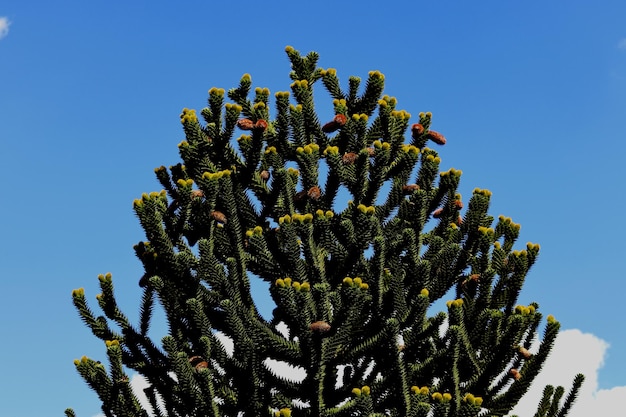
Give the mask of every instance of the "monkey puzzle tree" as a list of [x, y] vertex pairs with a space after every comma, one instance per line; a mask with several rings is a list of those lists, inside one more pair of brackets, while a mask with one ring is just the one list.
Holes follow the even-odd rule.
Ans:
[[[476, 188], [465, 206], [457, 189], [462, 172], [454, 169], [440, 172], [441, 157], [426, 144], [445, 145], [444, 135], [430, 129], [431, 113], [422, 113], [412, 126], [410, 113], [396, 109], [396, 99], [383, 94], [384, 76], [378, 71], [370, 72], [363, 89], [359, 77], [350, 77], [344, 91], [334, 69], [318, 69], [316, 52], [303, 56], [289, 46], [286, 51], [291, 63], [291, 91], [274, 94], [274, 119], [270, 115], [270, 90], [257, 87], [250, 99], [251, 77], [244, 74], [238, 87], [227, 91], [212, 87], [200, 122], [194, 110], [184, 109], [180, 117], [186, 138], [178, 146], [182, 163], [154, 170], [163, 190], [149, 193], [134, 201], [134, 209], [147, 237], [134, 248], [146, 271], [139, 281], [143, 291], [138, 324], [131, 324], [116, 302], [111, 274], [98, 276], [102, 292], [95, 297], [104, 315], [97, 318], [87, 304], [83, 289], [73, 290], [74, 305], [93, 334], [105, 342], [109, 367], [86, 357], [74, 362], [79, 373], [99, 396], [106, 416], [362, 416], [501, 416], [507, 414], [528, 389], [548, 355], [559, 330], [559, 323], [549, 315], [537, 353], [529, 353], [543, 319], [536, 304], [516, 305], [524, 280], [539, 253], [539, 245], [528, 243], [523, 251], [513, 249], [521, 227], [505, 216], [496, 219], [488, 214], [491, 192]], [[565, 401], [563, 388], [546, 388], [537, 416], [565, 416], [583, 380], [579, 375]], [[260, 314], [251, 293], [250, 279], [267, 281], [275, 308], [269, 321]], [[321, 124], [314, 108], [313, 86], [320, 81], [333, 98], [334, 118]], [[169, 332], [159, 343], [148, 336], [157, 302], [164, 313]], [[144, 392], [151, 407], [142, 408], [129, 383], [128, 370], [141, 374], [150, 385]], [[446, 311], [429, 317], [429, 305], [450, 293]], [[268, 360], [280, 361], [303, 374], [300, 379], [271, 367]], [[226, 349], [225, 338], [232, 340], [233, 350]], [[338, 196], [348, 192], [350, 201]]]

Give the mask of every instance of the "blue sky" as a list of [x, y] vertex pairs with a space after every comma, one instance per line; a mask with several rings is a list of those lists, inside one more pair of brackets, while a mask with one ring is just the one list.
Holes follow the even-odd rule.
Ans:
[[313, 49], [321, 54], [320, 66], [337, 68], [341, 80], [376, 69], [386, 74], [386, 93], [398, 98], [399, 106], [416, 116], [421, 110], [433, 112], [433, 129], [445, 134], [449, 143], [439, 150], [443, 167], [463, 169], [461, 190], [467, 197], [475, 186], [492, 190], [492, 214], [505, 214], [522, 225], [520, 248], [528, 241], [541, 243], [541, 257], [529, 275], [521, 302], [538, 301], [544, 314], [554, 314], [570, 332], [557, 356], [563, 363], [552, 376], [561, 376], [568, 370], [589, 369], [589, 400], [626, 394], [626, 331], [623, 319], [626, 261], [623, 245], [626, 226], [621, 216], [626, 205], [624, 159], [626, 155], [626, 3], [621, 1], [519, 2], [369, 2], [316, 2], [305, 6], [292, 2], [150, 2], [8, 1], [0, 7], [0, 156], [4, 174], [0, 222], [0, 393], [0, 416], [28, 417], [61, 415], [65, 407], [74, 407], [80, 417], [90, 417], [99, 413], [99, 402], [75, 372], [72, 360], [84, 355], [104, 360], [104, 347], [81, 323], [71, 304], [71, 289], [84, 286], [91, 301], [98, 292], [96, 275], [111, 271], [121, 303], [131, 317], [137, 314], [141, 266], [131, 247], [144, 237], [132, 211], [132, 200], [145, 192], [159, 189], [152, 168], [179, 162], [176, 145], [183, 137], [178, 116], [182, 107], [203, 108], [209, 87], [233, 88], [244, 72], [252, 73], [253, 85], [276, 91], [289, 89], [289, 65], [283, 49], [288, 44], [305, 53]]

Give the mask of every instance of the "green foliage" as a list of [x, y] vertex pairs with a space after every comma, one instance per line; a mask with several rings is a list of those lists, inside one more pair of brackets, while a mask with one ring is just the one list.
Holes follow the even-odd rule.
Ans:
[[[102, 293], [96, 297], [104, 316], [96, 317], [87, 305], [83, 289], [73, 291], [73, 301], [87, 327], [106, 344], [109, 368], [86, 357], [75, 362], [78, 372], [101, 398], [106, 416], [147, 416], [129, 386], [127, 370], [142, 374], [150, 384], [145, 393], [157, 416], [353, 416], [476, 416], [482, 411], [497, 417], [507, 414], [529, 388], [551, 350], [560, 324], [549, 316], [537, 354], [528, 353], [543, 318], [536, 303], [523, 307], [516, 303], [526, 276], [538, 256], [539, 245], [529, 243], [524, 250], [513, 250], [521, 226], [504, 216], [495, 219], [488, 214], [491, 192], [475, 188], [465, 210], [458, 187], [462, 172], [453, 168], [440, 173], [441, 158], [427, 143], [445, 144], [444, 136], [430, 129], [431, 113], [420, 113], [418, 122], [409, 126], [410, 113], [396, 109], [397, 99], [383, 95], [384, 77], [379, 71], [370, 72], [361, 93], [361, 79], [351, 76], [344, 91], [335, 70], [317, 68], [317, 53], [302, 56], [290, 46], [292, 91], [274, 94], [274, 119], [270, 115], [270, 92], [265, 88], [252, 89], [251, 77], [246, 73], [236, 89], [210, 89], [208, 106], [201, 111], [202, 123], [194, 110], [184, 109], [180, 117], [186, 138], [178, 146], [183, 163], [154, 170], [163, 190], [144, 194], [132, 204], [147, 237], [134, 248], [146, 271], [139, 283], [143, 290], [139, 324], [133, 326], [116, 305], [111, 274], [99, 276]], [[562, 389], [547, 388], [536, 416], [565, 416], [582, 382], [581, 376], [561, 408]], [[251, 275], [268, 282], [276, 307], [270, 321], [261, 317], [250, 290]], [[333, 98], [334, 118], [323, 125], [314, 109], [314, 85], [320, 81]], [[169, 333], [157, 344], [147, 336], [157, 302], [165, 313]], [[276, 374], [267, 364], [267, 358], [304, 370], [304, 380], [292, 380], [289, 374]], [[455, 294], [446, 311], [429, 318], [428, 306], [451, 291]], [[229, 336], [235, 349], [229, 353], [220, 334]], [[338, 197], [342, 188], [352, 196], [347, 204]]]

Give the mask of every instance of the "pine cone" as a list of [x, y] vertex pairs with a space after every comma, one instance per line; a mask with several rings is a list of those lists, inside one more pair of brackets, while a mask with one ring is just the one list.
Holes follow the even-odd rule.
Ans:
[[517, 381], [518, 380], [522, 377], [518, 370], [515, 368], [511, 368], [509, 372], [509, 375], [514, 379]]
[[417, 123], [412, 125], [411, 130], [412, 138], [414, 139], [418, 139], [424, 132], [424, 127], [419, 123]]
[[521, 346], [520, 346], [518, 350], [519, 354], [525, 359], [529, 359], [532, 355], [527, 349]]
[[321, 196], [321, 190], [319, 186], [313, 186], [308, 190], [307, 195], [310, 198], [314, 200], [319, 200], [319, 199]]
[[252, 123], [252, 120], [245, 118], [241, 119], [240, 118], [237, 122], [237, 125], [240, 129], [245, 130], [250, 130], [254, 129], [255, 125], [253, 121]]
[[356, 153], [352, 152], [347, 152], [346, 154], [345, 152], [342, 158], [342, 162], [346, 165], [352, 165], [358, 159], [358, 155]]
[[332, 121], [327, 123], [322, 127], [322, 131], [325, 133], [331, 133], [339, 129], [345, 125], [347, 121], [347, 119], [345, 115], [341, 114], [336, 114], [338, 115], [335, 115]]
[[324, 321], [316, 321], [310, 325], [310, 330], [315, 333], [322, 334], [324, 334], [331, 330], [331, 328], [330, 324]]
[[434, 142], [439, 145], [445, 145], [446, 141], [445, 137], [441, 134], [435, 131], [429, 131], [426, 135], [426, 137]]
[[211, 218], [220, 223], [225, 224], [227, 223], [227, 219], [223, 212], [217, 211], [212, 211], [210, 214]]
[[189, 360], [190, 364], [194, 367], [196, 371], [199, 371], [203, 369], [207, 369], [208, 367], [208, 362], [207, 362], [200, 356], [193, 356], [189, 358]]
[[410, 195], [411, 194], [415, 191], [419, 190], [421, 188], [416, 184], [407, 184], [409, 185], [404, 185], [402, 189], [404, 194], [406, 195]]

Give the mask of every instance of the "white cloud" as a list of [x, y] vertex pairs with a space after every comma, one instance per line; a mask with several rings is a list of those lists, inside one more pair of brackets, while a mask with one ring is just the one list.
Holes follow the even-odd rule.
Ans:
[[618, 43], [618, 49], [625, 50], [626, 50], [626, 38], [622, 38]]
[[11, 23], [7, 17], [0, 17], [0, 39], [4, 38], [8, 33], [9, 31], [9, 27]]
[[547, 360], [542, 371], [533, 383], [531, 388], [511, 414], [516, 414], [522, 416], [533, 416], [545, 385], [564, 386], [567, 394], [575, 374], [580, 373], [585, 374], [585, 380], [577, 399], [567, 417], [587, 417], [593, 415], [606, 416], [614, 414], [623, 407], [623, 400], [626, 396], [626, 386], [620, 386], [609, 389], [599, 389], [598, 380], [598, 372], [604, 364], [604, 358], [609, 347], [608, 343], [592, 334], [584, 333], [576, 329], [562, 331], [556, 340], [550, 356]]
[[281, 375], [285, 378], [293, 382], [297, 383], [301, 382], [306, 378], [307, 374], [305, 369], [300, 367], [295, 367], [285, 362], [267, 358], [264, 362], [265, 366], [275, 375]]
[[[520, 416], [530, 416], [534, 415], [545, 385], [564, 386], [567, 394], [576, 373], [583, 373], [586, 378], [575, 404], [569, 412], [568, 417], [587, 417], [593, 415], [606, 416], [613, 415], [623, 407], [623, 402], [626, 397], [626, 386], [620, 386], [609, 389], [598, 389], [598, 372], [602, 367], [609, 347], [608, 343], [592, 334], [584, 333], [576, 329], [562, 331], [558, 336], [550, 356], [547, 360], [542, 371], [535, 380], [531, 388], [511, 414], [516, 414]], [[147, 381], [141, 376], [135, 373], [130, 380], [133, 390], [145, 410], [152, 410], [142, 390], [148, 386]], [[298, 380], [303, 377], [289, 365], [276, 362], [269, 365], [272, 370]], [[231, 340], [218, 334], [221, 341], [226, 344], [228, 350], [232, 349]]]
[[141, 405], [143, 409], [147, 411], [150, 416], [154, 416], [153, 410], [150, 404], [148, 399], [143, 390], [149, 387], [149, 383], [142, 375], [138, 374], [134, 374], [131, 378], [130, 382], [133, 392], [137, 398]]

